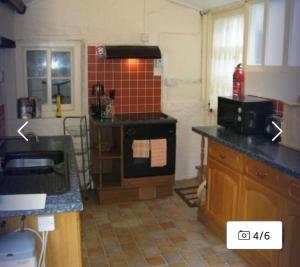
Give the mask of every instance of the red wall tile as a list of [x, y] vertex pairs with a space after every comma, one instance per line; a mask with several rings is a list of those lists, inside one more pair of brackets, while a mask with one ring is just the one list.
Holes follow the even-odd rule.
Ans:
[[92, 94], [92, 86], [98, 82], [103, 84], [106, 92], [111, 89], [116, 89], [115, 109], [116, 113], [132, 113], [155, 112], [161, 112], [161, 78], [158, 76], [154, 76], [153, 70], [154, 68], [154, 59], [104, 59], [97, 55], [97, 46], [88, 46], [88, 73], [89, 105], [93, 102], [94, 98]]

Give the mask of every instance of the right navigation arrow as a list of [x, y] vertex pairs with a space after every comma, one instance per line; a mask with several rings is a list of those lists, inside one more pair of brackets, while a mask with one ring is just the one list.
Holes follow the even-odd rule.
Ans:
[[274, 141], [281, 135], [282, 131], [283, 132], [281, 128], [273, 121], [272, 120], [272, 124], [279, 130], [279, 133], [271, 140]]

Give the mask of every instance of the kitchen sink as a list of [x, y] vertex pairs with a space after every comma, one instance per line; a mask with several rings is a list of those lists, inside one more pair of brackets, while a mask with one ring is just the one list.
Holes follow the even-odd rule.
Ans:
[[30, 159], [22, 158], [18, 158], [16, 159], [12, 159], [8, 161], [5, 167], [6, 169], [17, 168], [31, 168], [36, 167], [34, 168], [43, 167], [50, 167], [54, 166], [54, 161], [51, 159], [44, 158], [38, 159]]
[[24, 152], [17, 152], [7, 153], [4, 158], [2, 167], [5, 175], [22, 175], [43, 174], [52, 173], [56, 168], [58, 166], [64, 163], [64, 151], [26, 151]]
[[49, 195], [55, 195], [64, 193], [70, 190], [68, 167], [68, 159], [67, 154], [63, 151], [19, 151], [17, 152], [12, 152], [6, 153], [2, 159], [2, 172], [0, 172], [0, 194], [24, 194], [45, 193]]

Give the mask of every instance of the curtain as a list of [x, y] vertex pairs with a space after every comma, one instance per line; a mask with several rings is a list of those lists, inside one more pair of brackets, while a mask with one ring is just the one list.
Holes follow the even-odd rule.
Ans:
[[232, 96], [232, 77], [236, 64], [242, 63], [243, 55], [244, 21], [244, 14], [232, 14], [227, 16], [225, 15], [213, 17], [212, 22], [212, 31], [211, 58], [210, 63], [207, 64], [210, 74], [208, 78], [208, 98], [211, 109], [216, 109], [218, 96]]

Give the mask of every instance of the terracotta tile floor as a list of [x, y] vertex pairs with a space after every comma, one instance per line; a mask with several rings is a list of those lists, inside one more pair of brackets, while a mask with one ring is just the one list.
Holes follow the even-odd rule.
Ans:
[[[237, 267], [248, 266], [238, 255], [226, 249], [224, 243], [197, 220], [196, 215], [197, 208], [189, 208], [174, 192], [173, 196], [161, 199], [108, 205], [99, 205], [94, 201], [91, 200], [85, 203], [85, 209], [82, 215], [82, 246], [84, 267], [118, 266], [134, 266], [138, 267], [149, 266], [193, 266], [197, 267], [208, 266], [212, 266], [216, 267], [227, 266]], [[178, 186], [188, 183], [190, 185], [194, 181], [188, 181], [175, 184]]]

